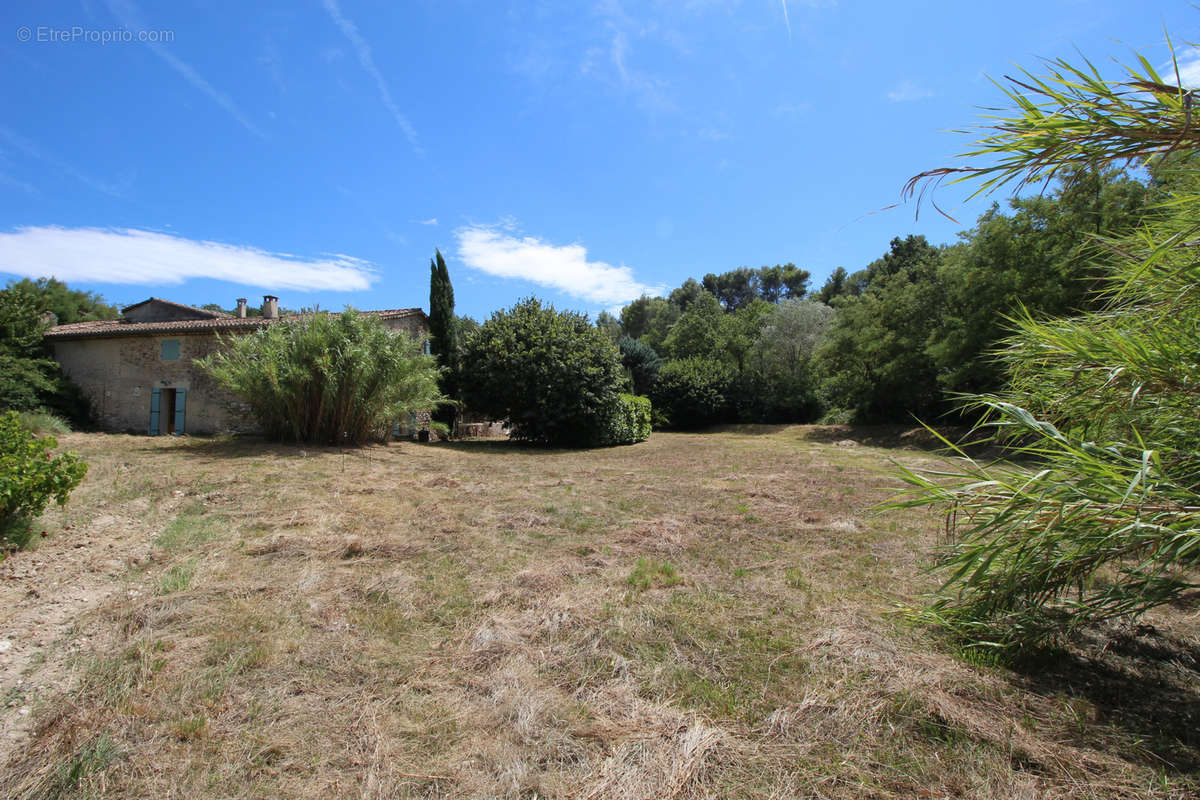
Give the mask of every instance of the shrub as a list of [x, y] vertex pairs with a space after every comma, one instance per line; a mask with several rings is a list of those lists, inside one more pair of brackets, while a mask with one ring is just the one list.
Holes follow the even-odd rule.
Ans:
[[58, 444], [52, 437], [38, 438], [23, 426], [17, 413], [10, 411], [0, 415], [0, 538], [18, 546], [27, 545], [31, 521], [41, 514], [52, 499], [65, 506], [70, 491], [81, 483], [88, 466], [75, 454], [65, 453], [52, 458], [50, 453]]
[[1200, 345], [1200, 269], [1194, 251], [1200, 179], [1193, 157], [1200, 144], [1192, 119], [1191, 94], [1163, 82], [1144, 57], [1119, 83], [1107, 82], [1091, 69], [1051, 61], [1049, 75], [1018, 82], [1008, 91], [1016, 109], [980, 142], [976, 154], [994, 157], [985, 166], [935, 170], [926, 176], [936, 180], [958, 171], [979, 176], [987, 187], [1046, 180], [1074, 166], [1174, 154], [1189, 159], [1170, 183], [1160, 215], [1134, 234], [1106, 242], [1114, 255], [1103, 308], [1068, 319], [1039, 319], [1021, 314], [1002, 358], [1012, 384], [1002, 396], [973, 396], [971, 408], [986, 413], [984, 428], [999, 442], [1015, 445], [1016, 463], [997, 466], [962, 458], [948, 470], [900, 471], [915, 493], [897, 506], [934, 505], [946, 512], [945, 586], [921, 616], [949, 628], [975, 647], [1008, 648], [1059, 640], [1085, 627], [1111, 619], [1131, 620], [1151, 608], [1189, 597], [1199, 585], [1195, 571], [1200, 546], [1200, 421], [1195, 410]]
[[47, 411], [25, 411], [17, 413], [22, 426], [35, 435], [62, 435], [70, 432], [70, 427], [65, 420]]
[[590, 324], [585, 314], [558, 311], [534, 298], [527, 298], [506, 311], [495, 312], [467, 342], [462, 363], [464, 399], [468, 408], [496, 419], [506, 419], [513, 438], [548, 446], [594, 446], [608, 443], [612, 416], [620, 406], [617, 395], [622, 382], [622, 369], [617, 348], [602, 331]]
[[662, 360], [656, 352], [648, 345], [625, 335], [618, 343], [623, 365], [629, 372], [635, 394], [645, 395], [662, 365]]
[[615, 406], [607, 417], [607, 429], [601, 443], [608, 445], [622, 445], [645, 441], [651, 432], [651, 402], [649, 398], [622, 393], [616, 399]]
[[225, 349], [197, 363], [229, 390], [240, 396], [249, 406], [269, 437], [282, 440], [354, 445], [385, 437], [395, 420], [407, 417], [410, 412], [430, 410], [441, 398], [437, 390], [438, 371], [433, 358], [421, 354], [421, 345], [413, 337], [387, 330], [377, 318], [348, 309], [340, 315], [316, 313], [260, 329], [252, 334], [223, 341]]
[[662, 424], [677, 428], [698, 428], [717, 423], [726, 415], [729, 407], [729, 397], [735, 376], [730, 368], [714, 360], [694, 357], [666, 362], [653, 383], [650, 398]]
[[90, 404], [80, 389], [66, 378], [59, 365], [52, 357], [43, 340], [44, 322], [37, 297], [19, 288], [31, 282], [23, 281], [0, 292], [0, 410], [30, 411], [45, 408], [78, 424], [88, 424], [91, 414]]

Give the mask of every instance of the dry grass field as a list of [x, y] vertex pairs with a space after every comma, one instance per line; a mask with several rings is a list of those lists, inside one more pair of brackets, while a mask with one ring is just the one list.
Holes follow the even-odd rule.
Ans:
[[869, 432], [788, 427], [735, 429], [702, 435], [658, 434], [636, 446], [586, 452], [541, 452], [494, 441], [379, 446], [351, 452], [238, 441], [71, 434], [62, 443], [86, 456], [91, 470], [65, 510], [48, 513], [40, 546], [0, 563], [0, 665], [3, 691], [0, 796], [7, 798], [786, 798], [1200, 797], [1200, 617], [1195, 604], [1152, 613], [1135, 629], [1102, 631], [1070, 653], [1042, 654], [1013, 669], [966, 659], [951, 643], [892, 612], [936, 585], [925, 570], [941, 524], [928, 514], [871, 511], [889, 493], [888, 456], [919, 465], [929, 453], [879, 447]]

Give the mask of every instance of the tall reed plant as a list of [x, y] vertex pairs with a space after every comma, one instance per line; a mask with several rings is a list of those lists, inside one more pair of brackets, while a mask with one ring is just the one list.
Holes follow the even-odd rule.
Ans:
[[268, 436], [285, 441], [356, 445], [384, 438], [395, 422], [408, 417], [410, 412], [429, 411], [442, 399], [436, 386], [439, 373], [433, 358], [422, 353], [421, 343], [411, 336], [386, 329], [377, 317], [347, 309], [343, 314], [312, 313], [261, 328], [249, 335], [224, 338], [218, 352], [197, 363], [222, 385], [246, 402]]
[[986, 465], [960, 451], [946, 469], [899, 471], [911, 491], [893, 504], [900, 507], [931, 505], [945, 510], [946, 539], [939, 562], [946, 579], [938, 595], [917, 615], [952, 629], [972, 646], [1007, 649], [1061, 639], [1102, 620], [1132, 620], [1150, 608], [1175, 601], [1200, 586], [1200, 259], [1195, 253], [1200, 227], [1199, 121], [1194, 118], [1194, 95], [1141, 59], [1120, 80], [1107, 80], [1093, 67], [1050, 62], [1047, 76], [1024, 75], [1006, 87], [1016, 113], [998, 118], [970, 156], [986, 159], [984, 165], [934, 170], [912, 179], [910, 189], [951, 176], [982, 179], [982, 190], [1049, 179], [1076, 165], [1135, 160], [1152, 168], [1168, 195], [1135, 234], [1117, 240], [1096, 237], [1109, 253], [1103, 310], [1067, 319], [1038, 319], [1026, 314], [1013, 320], [1014, 334], [1000, 354], [1011, 381], [1004, 394], [966, 398], [986, 418], [979, 432], [1008, 447], [1008, 460]]

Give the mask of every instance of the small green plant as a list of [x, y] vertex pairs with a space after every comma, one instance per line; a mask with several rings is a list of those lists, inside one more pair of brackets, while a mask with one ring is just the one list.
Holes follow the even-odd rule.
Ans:
[[672, 563], [643, 557], [639, 557], [632, 572], [626, 580], [629, 585], [640, 591], [656, 588], [665, 588], [674, 586], [684, 582], [678, 574], [677, 569]]
[[90, 775], [104, 771], [117, 756], [117, 747], [107, 735], [101, 735], [79, 747], [73, 754], [69, 760], [59, 765], [55, 772], [53, 785], [49, 787], [48, 797], [61, 797], [72, 796], [82, 781]]
[[163, 594], [171, 594], [189, 589], [195, 573], [196, 565], [194, 561], [189, 561], [184, 563], [173, 565], [159, 578], [159, 591]]
[[31, 521], [41, 514], [52, 499], [64, 506], [71, 490], [79, 485], [87, 471], [87, 465], [76, 454], [66, 453], [52, 457], [51, 452], [58, 444], [52, 437], [38, 438], [23, 426], [17, 413], [12, 411], [0, 415], [0, 539], [22, 548], [31, 539]]
[[215, 536], [217, 527], [222, 522], [218, 518], [205, 516], [202, 507], [198, 509], [186, 509], [173, 519], [155, 539], [157, 545], [167, 551], [178, 551], [197, 547]]
[[785, 574], [785, 581], [787, 586], [793, 589], [804, 591], [809, 591], [811, 588], [809, 582], [801, 570], [795, 567], [786, 569]]
[[19, 413], [20, 422], [25, 428], [36, 435], [63, 435], [69, 433], [71, 429], [65, 420], [47, 411], [24, 411]]
[[184, 718], [177, 721], [172, 725], [172, 731], [176, 738], [182, 741], [194, 741], [202, 738], [207, 728], [207, 719], [202, 713], [194, 716]]

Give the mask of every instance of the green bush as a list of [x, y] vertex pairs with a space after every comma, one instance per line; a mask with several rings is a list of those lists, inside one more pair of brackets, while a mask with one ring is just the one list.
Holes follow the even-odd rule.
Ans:
[[615, 406], [609, 415], [607, 429], [602, 444], [611, 445], [633, 444], [647, 439], [651, 431], [651, 402], [649, 398], [622, 393], [616, 399]]
[[496, 311], [466, 343], [462, 362], [464, 399], [468, 408], [495, 419], [506, 419], [512, 438], [547, 446], [594, 446], [607, 444], [612, 424], [611, 418], [620, 405], [617, 396], [624, 377], [618, 350], [603, 332], [590, 324], [586, 315], [570, 312], [560, 312], [534, 298], [525, 299], [506, 311]]
[[249, 406], [268, 436], [281, 440], [354, 445], [384, 438], [396, 419], [406, 418], [411, 411], [428, 411], [442, 399], [437, 390], [438, 372], [433, 357], [421, 354], [421, 345], [413, 337], [387, 330], [377, 318], [348, 309], [340, 315], [316, 313], [259, 329], [255, 333], [222, 341], [223, 350], [197, 363], [229, 390], [240, 396]]
[[71, 429], [67, 422], [60, 417], [44, 410], [37, 411], [24, 411], [18, 413], [20, 423], [29, 431], [37, 435], [61, 435], [69, 433]]
[[78, 387], [67, 379], [43, 340], [44, 322], [38, 298], [19, 288], [31, 282], [23, 281], [0, 292], [0, 410], [30, 411], [44, 409], [83, 425], [90, 421], [91, 411], [89, 402]]
[[730, 405], [729, 398], [734, 381], [734, 373], [728, 366], [710, 359], [695, 357], [684, 359], [667, 361], [660, 370], [651, 388], [651, 399], [660, 425], [686, 429], [702, 427], [720, 422], [727, 415]]
[[984, 415], [983, 429], [1015, 457], [999, 465], [977, 462], [961, 451], [952, 465], [919, 472], [899, 467], [914, 493], [894, 506], [935, 506], [946, 515], [943, 588], [918, 617], [947, 627], [972, 646], [990, 651], [1055, 643], [1105, 621], [1131, 622], [1150, 608], [1177, 602], [1190, 603], [1198, 584], [1195, 570], [1200, 546], [1200, 416], [1196, 415], [1200, 343], [1200, 267], [1195, 252], [1200, 185], [1191, 95], [1166, 83], [1141, 56], [1118, 82], [1105, 81], [1090, 67], [1049, 61], [1046, 76], [1025, 76], [1007, 89], [1013, 110], [1002, 113], [971, 155], [987, 157], [982, 166], [939, 169], [913, 179], [938, 181], [955, 172], [977, 177], [985, 190], [1011, 181], [1019, 186], [1051, 179], [1077, 166], [1182, 157], [1181, 169], [1164, 185], [1168, 197], [1138, 232], [1106, 240], [1103, 307], [1068, 318], [1041, 318], [1023, 312], [1000, 358], [1011, 384], [1002, 395], [972, 395], [970, 408]]
[[23, 426], [17, 413], [10, 411], [0, 415], [0, 539], [22, 547], [28, 542], [31, 522], [41, 514], [52, 498], [61, 506], [67, 502], [69, 492], [81, 483], [88, 466], [75, 455], [68, 452], [52, 458], [50, 453], [58, 444], [53, 438], [38, 438]]
[[662, 358], [648, 345], [625, 335], [618, 343], [623, 365], [628, 371], [632, 384], [634, 393], [640, 395], [646, 393], [662, 365]]

